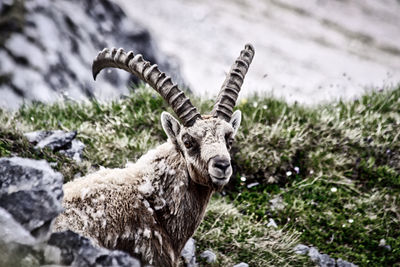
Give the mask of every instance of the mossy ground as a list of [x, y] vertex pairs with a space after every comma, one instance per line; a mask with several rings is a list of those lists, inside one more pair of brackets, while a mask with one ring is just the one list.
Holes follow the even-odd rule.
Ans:
[[[385, 266], [400, 264], [400, 87], [395, 89], [369, 93], [355, 101], [341, 102], [315, 107], [305, 107], [270, 98], [253, 97], [241, 100], [237, 107], [243, 112], [242, 124], [233, 149], [233, 162], [235, 175], [227, 189], [225, 198], [218, 195], [212, 200], [205, 218], [196, 234], [199, 250], [210, 249], [217, 253], [218, 261], [215, 265], [225, 266], [243, 261], [255, 266], [309, 265], [308, 258], [293, 254], [292, 247], [299, 242], [317, 247], [322, 252], [360, 265]], [[150, 90], [142, 87], [133, 91], [129, 97], [110, 103], [102, 103], [95, 101], [84, 103], [65, 102], [51, 105], [36, 104], [23, 107], [15, 113], [0, 112], [0, 156], [16, 155], [46, 159], [57, 163], [56, 168], [62, 172], [67, 180], [102, 166], [109, 167], [122, 167], [129, 161], [134, 161], [150, 148], [167, 140], [160, 124], [160, 113], [165, 110], [171, 111], [160, 97]], [[22, 132], [52, 129], [77, 130], [79, 139], [85, 143], [84, 162], [77, 164], [62, 156], [46, 150], [36, 152], [22, 136]], [[213, 101], [194, 99], [195, 104], [204, 112], [209, 111]], [[265, 226], [271, 218], [277, 222], [278, 230]], [[275, 199], [280, 199], [280, 208], [272, 204]], [[255, 181], [258, 185], [250, 188], [246, 187]]]

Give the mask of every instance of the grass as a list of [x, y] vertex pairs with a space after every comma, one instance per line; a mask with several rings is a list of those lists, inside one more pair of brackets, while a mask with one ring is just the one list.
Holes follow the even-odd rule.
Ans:
[[[292, 247], [299, 242], [317, 247], [319, 251], [360, 265], [383, 266], [400, 265], [400, 87], [395, 89], [369, 93], [354, 101], [338, 102], [316, 107], [306, 107], [288, 104], [283, 101], [255, 96], [243, 100], [237, 105], [243, 114], [242, 125], [233, 148], [233, 162], [235, 174], [224, 198], [217, 196], [212, 200], [205, 218], [195, 236], [200, 251], [210, 249], [217, 253], [218, 261], [215, 265], [225, 266], [244, 261], [253, 266], [307, 265], [307, 258], [293, 254]], [[82, 103], [67, 102], [50, 105], [38, 104], [23, 107], [15, 113], [0, 112], [0, 156], [15, 155], [46, 159], [57, 162], [67, 181], [100, 166], [111, 167], [122, 167], [129, 161], [134, 161], [150, 148], [165, 141], [166, 137], [162, 130], [159, 119], [163, 110], [171, 111], [159, 96], [143, 86], [134, 90], [128, 98], [108, 103], [93, 101]], [[84, 161], [78, 164], [50, 151], [35, 151], [22, 137], [22, 132], [44, 129], [77, 130], [79, 139], [85, 143]], [[208, 112], [212, 106], [212, 100], [193, 99], [202, 112]], [[278, 222], [278, 229], [265, 227], [271, 218]], [[248, 188], [248, 184], [256, 182], [256, 186]]]

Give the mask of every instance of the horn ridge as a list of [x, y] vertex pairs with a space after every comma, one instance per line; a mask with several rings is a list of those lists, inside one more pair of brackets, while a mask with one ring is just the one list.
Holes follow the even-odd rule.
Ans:
[[133, 51], [126, 52], [121, 48], [118, 49], [114, 48], [109, 49], [105, 48], [97, 55], [92, 64], [92, 72], [94, 80], [100, 71], [109, 67], [122, 69], [136, 76], [147, 83], [161, 95], [170, 105], [177, 116], [186, 127], [193, 125], [195, 121], [201, 117], [201, 116], [196, 107], [194, 107], [189, 98], [179, 89], [177, 85], [172, 82], [171, 78], [159, 70], [157, 65], [145, 60], [141, 54], [134, 55]]
[[227, 121], [229, 121], [232, 115], [235, 104], [246, 74], [254, 56], [255, 52], [254, 47], [250, 44], [246, 44], [244, 49], [240, 53], [239, 57], [235, 61], [230, 70], [223, 84], [219, 93], [215, 104], [211, 113], [214, 117], [218, 117]]

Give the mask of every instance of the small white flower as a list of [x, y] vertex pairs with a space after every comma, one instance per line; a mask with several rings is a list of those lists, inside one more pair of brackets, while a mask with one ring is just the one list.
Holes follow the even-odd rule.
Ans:
[[331, 192], [334, 192], [332, 193], [337, 192], [337, 188], [336, 187], [333, 187], [331, 188]]
[[346, 224], [343, 224], [342, 226], [343, 228], [346, 227]]
[[310, 174], [313, 174], [315, 172], [312, 170], [310, 170]]
[[254, 102], [253, 105], [254, 108], [257, 108], [258, 104], [257, 102]]
[[355, 221], [353, 219], [349, 219], [348, 221], [349, 223], [353, 223]]
[[295, 166], [297, 167], [294, 167], [295, 172], [298, 174], [300, 170], [299, 167]]
[[269, 107], [267, 105], [263, 105], [262, 107], [263, 109], [267, 109]]
[[291, 171], [287, 171], [286, 174], [287, 176], [291, 176], [292, 174], [292, 172]]
[[243, 176], [239, 179], [244, 182], [245, 180], [246, 182], [246, 177]]

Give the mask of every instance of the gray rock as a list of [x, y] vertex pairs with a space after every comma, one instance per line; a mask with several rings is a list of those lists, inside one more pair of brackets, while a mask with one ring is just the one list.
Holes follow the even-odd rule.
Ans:
[[66, 265], [77, 266], [126, 266], [141, 267], [140, 261], [121, 251], [112, 251], [102, 248], [94, 247], [88, 239], [70, 231], [50, 234], [50, 227], [54, 218], [62, 211], [61, 203], [62, 195], [62, 175], [52, 170], [47, 162], [29, 159], [18, 158], [0, 158], [0, 165], [0, 266], [38, 266], [50, 264], [54, 266]]
[[248, 267], [250, 266], [246, 263], [242, 262], [240, 263], [233, 266], [234, 267]]
[[311, 260], [319, 265], [319, 266], [324, 267], [333, 267], [335, 266], [336, 262], [333, 258], [331, 258], [326, 254], [320, 254], [318, 250], [316, 248], [312, 247], [308, 250], [308, 255], [311, 259]]
[[63, 182], [63, 178], [61, 174], [53, 171], [47, 162], [43, 160], [35, 160], [15, 157], [13, 158], [0, 158], [0, 206], [7, 210], [13, 217], [18, 222], [35, 237], [46, 238], [52, 221], [62, 210], [61, 201], [63, 194], [62, 188]]
[[0, 207], [0, 241], [6, 244], [15, 243], [23, 245], [33, 245], [38, 244], [36, 240], [28, 231], [17, 222], [8, 211]]
[[77, 132], [73, 131], [68, 132], [60, 130], [55, 130], [53, 131], [38, 131], [26, 133], [24, 135], [28, 140], [31, 143], [35, 145], [35, 148], [42, 148], [47, 147], [53, 150], [53, 151], [57, 151], [73, 159], [78, 162], [82, 161], [83, 154], [83, 150], [86, 146], [80, 141], [75, 139]]
[[312, 247], [311, 247], [308, 252], [308, 256], [310, 257], [312, 261], [317, 262], [319, 261], [320, 254], [318, 250], [316, 248]]
[[78, 140], [74, 139], [73, 141], [72, 139], [71, 145], [68, 149], [64, 150], [60, 150], [60, 153], [65, 155], [73, 159], [77, 162], [81, 162], [83, 157], [83, 151], [85, 147], [84, 143]]
[[305, 255], [309, 252], [310, 248], [310, 247], [307, 246], [302, 244], [299, 244], [295, 246], [294, 251], [296, 254]]
[[358, 266], [354, 264], [344, 260], [343, 261], [340, 257], [336, 262], [337, 267], [356, 267]]
[[181, 253], [181, 255], [183, 258], [185, 262], [187, 267], [194, 267], [199, 265], [196, 263], [195, 250], [195, 240], [192, 238], [190, 238], [186, 243]]
[[[47, 131], [45, 132], [46, 134], [44, 138], [40, 139], [40, 141], [36, 144], [35, 148], [42, 148], [47, 147], [51, 149], [52, 150], [56, 151], [67, 148], [71, 144], [72, 140], [76, 137], [77, 133], [76, 131], [67, 132], [60, 130], [57, 130], [53, 131]], [[40, 132], [39, 135], [41, 135]]]
[[55, 248], [59, 248], [60, 260], [59, 264], [75, 266], [113, 266], [140, 267], [141, 265], [140, 261], [121, 251], [111, 251], [104, 248], [94, 247], [90, 240], [71, 231], [65, 231], [63, 232], [53, 233], [48, 242], [48, 244], [54, 252]]
[[[115, 1], [105, 0], [72, 1], [32, 0], [21, 1], [10, 1], [10, 6], [16, 6], [20, 3], [21, 8], [16, 8], [16, 15], [1, 23], [8, 26], [3, 29], [2, 33], [5, 37], [0, 46], [0, 76], [5, 77], [0, 85], [0, 107], [15, 108], [27, 101], [53, 102], [61, 99], [81, 100], [90, 98], [111, 99], [129, 93], [127, 86], [132, 81], [137, 83], [138, 79], [123, 71], [111, 70], [105, 71], [99, 76], [100, 82], [95, 83], [92, 77], [91, 63], [98, 52], [106, 47], [122, 47], [127, 50], [132, 50], [136, 54], [143, 54], [144, 58], [158, 65], [162, 71], [172, 76], [174, 81], [185, 88], [185, 83], [180, 73], [178, 63], [170, 56], [166, 56], [159, 51], [152, 36], [146, 28], [137, 22], [127, 18], [125, 13]], [[12, 20], [20, 14], [22, 18], [18, 24]]]
[[51, 223], [56, 216], [62, 211], [61, 204], [63, 179], [61, 174], [54, 172], [45, 161], [41, 161], [14, 157], [15, 158], [0, 158], [0, 226], [0, 266], [39, 266], [42, 258], [41, 249], [48, 237]]
[[319, 263], [318, 261], [319, 266], [324, 267], [335, 267], [336, 263], [335, 259], [334, 259], [330, 257], [326, 254], [320, 254], [319, 259]]
[[216, 262], [216, 256], [214, 252], [213, 254], [213, 252], [209, 250], [206, 250], [200, 254], [200, 257], [206, 260], [207, 263], [212, 263]]

